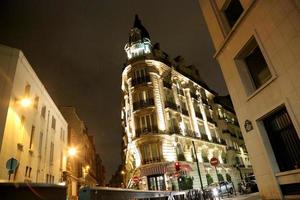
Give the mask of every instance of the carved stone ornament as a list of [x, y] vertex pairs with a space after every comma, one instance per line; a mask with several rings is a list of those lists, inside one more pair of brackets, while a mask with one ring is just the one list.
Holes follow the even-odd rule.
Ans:
[[245, 120], [244, 126], [247, 133], [248, 132], [250, 131], [253, 130], [253, 126], [251, 121], [249, 120]]

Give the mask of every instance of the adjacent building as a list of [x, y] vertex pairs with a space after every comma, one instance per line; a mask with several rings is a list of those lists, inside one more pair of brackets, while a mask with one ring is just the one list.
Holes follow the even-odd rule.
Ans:
[[260, 193], [262, 199], [300, 199], [300, 119], [300, 83], [299, 79], [300, 71], [300, 5], [299, 0], [199, 0], [200, 5], [214, 45], [216, 50], [214, 56], [219, 62], [239, 120], [242, 126], [242, 131], [257, 181]]
[[[130, 31], [129, 40], [125, 47], [127, 59], [122, 75], [123, 106], [122, 111], [122, 125], [124, 129], [123, 145], [125, 174], [124, 181], [127, 187], [150, 190], [170, 190], [196, 188], [200, 188], [200, 180], [197, 170], [196, 155], [199, 161], [202, 184], [205, 185], [223, 180], [233, 181], [236, 185], [244, 177], [252, 172], [251, 166], [237, 119], [233, 110], [228, 108], [228, 97], [220, 97], [213, 91], [200, 79], [198, 70], [193, 65], [186, 65], [183, 58], [179, 56], [171, 60], [168, 55], [160, 49], [159, 44], [152, 45], [149, 34], [136, 15], [133, 27]], [[220, 163], [216, 169], [210, 165], [209, 160], [214, 157], [218, 159]]]
[[69, 189], [68, 193], [70, 199], [76, 199], [78, 195], [79, 187], [88, 185], [91, 186], [96, 186], [98, 181], [96, 176], [97, 172], [96, 161], [96, 152], [94, 144], [93, 137], [88, 134], [88, 129], [84, 123], [79, 117], [74, 107], [61, 107], [60, 109], [63, 115], [68, 123], [68, 145], [71, 150], [73, 155], [68, 156], [67, 165], [67, 173]]
[[[0, 45], [0, 142], [0, 181], [30, 182], [45, 183], [52, 183], [57, 184], [62, 182], [62, 173], [66, 168], [66, 156], [68, 139], [67, 136], [67, 123], [28, 62], [22, 51], [2, 45]], [[14, 160], [14, 162], [7, 162], [10, 160]]]

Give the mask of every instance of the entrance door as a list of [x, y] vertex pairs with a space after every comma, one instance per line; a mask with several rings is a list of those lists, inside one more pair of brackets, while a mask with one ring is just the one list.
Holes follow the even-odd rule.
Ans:
[[148, 176], [148, 186], [149, 190], [165, 190], [166, 188], [165, 189], [165, 184], [164, 175], [154, 175], [152, 176]]

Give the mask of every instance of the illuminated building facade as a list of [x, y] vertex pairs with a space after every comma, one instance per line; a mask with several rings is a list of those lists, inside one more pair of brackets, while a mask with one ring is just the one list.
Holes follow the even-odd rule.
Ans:
[[216, 51], [214, 55], [220, 65], [240, 123], [242, 127], [242, 131], [249, 154], [260, 193], [261, 199], [300, 199], [300, 128], [299, 124], [300, 118], [300, 83], [299, 79], [300, 71], [300, 4], [298, 0], [207, 0], [198, 0]]
[[[62, 172], [66, 170], [67, 134], [67, 123], [35, 73], [21, 51], [7, 46], [0, 45], [0, 114], [0, 181], [51, 183], [57, 184], [62, 182]], [[18, 164], [15, 170], [10, 176], [8, 174], [7, 161], [12, 158], [16, 159]]]
[[76, 155], [68, 157], [67, 162], [67, 173], [69, 174], [68, 193], [70, 199], [77, 199], [78, 195], [79, 188], [82, 186], [96, 186], [98, 181], [96, 175], [97, 171], [96, 164], [96, 152], [93, 139], [93, 136], [89, 135], [87, 127], [84, 123], [79, 117], [74, 107], [69, 106], [67, 107], [61, 107], [60, 109], [62, 113], [68, 124], [68, 147], [76, 149]]
[[[125, 133], [123, 138], [124, 142], [125, 172], [124, 182], [129, 187], [153, 190], [168, 190], [185, 189], [181, 182], [192, 180], [194, 188], [200, 188], [200, 180], [198, 176], [194, 150], [192, 142], [194, 142], [200, 168], [203, 185], [213, 182], [218, 182], [218, 179], [231, 180], [236, 184], [240, 181], [240, 174], [244, 176], [252, 172], [248, 156], [234, 112], [228, 109], [220, 98], [202, 82], [197, 71], [194, 66], [185, 66], [182, 57], [177, 57], [173, 60], [169, 59], [168, 55], [160, 49], [158, 44], [152, 45], [149, 34], [137, 16], [133, 27], [130, 31], [129, 41], [126, 45], [127, 61], [122, 74], [123, 107], [122, 112], [122, 123]], [[219, 175], [217, 176], [215, 169], [210, 166], [209, 161], [213, 157], [218, 158], [220, 164], [217, 168]], [[174, 163], [178, 164], [177, 170]]]

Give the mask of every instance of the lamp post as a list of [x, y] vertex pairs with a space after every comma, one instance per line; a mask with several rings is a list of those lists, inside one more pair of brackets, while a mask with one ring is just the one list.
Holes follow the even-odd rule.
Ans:
[[70, 199], [72, 194], [72, 179], [75, 179], [76, 181], [77, 177], [72, 175], [72, 164], [70, 160], [71, 159], [77, 156], [78, 153], [77, 148], [73, 147], [69, 147], [68, 151], [67, 152], [67, 168], [65, 172], [66, 173], [63, 173], [67, 186], [67, 193], [68, 199]]
[[193, 140], [192, 142], [194, 151], [196, 160], [198, 173], [200, 181], [201, 187], [202, 193], [203, 191], [203, 185], [201, 176], [199, 164], [196, 150], [195, 145]]

